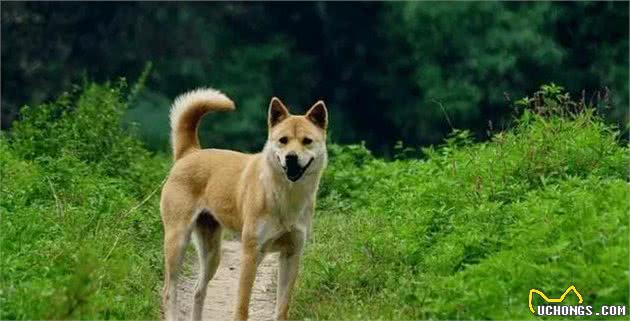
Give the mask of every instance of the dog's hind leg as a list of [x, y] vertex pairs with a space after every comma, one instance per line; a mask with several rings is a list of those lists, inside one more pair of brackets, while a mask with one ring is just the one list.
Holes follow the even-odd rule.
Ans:
[[199, 278], [196, 285], [194, 296], [192, 315], [192, 321], [200, 321], [202, 317], [203, 306], [206, 295], [207, 287], [208, 282], [212, 279], [219, 265], [221, 253], [222, 227], [209, 212], [204, 211], [198, 217], [193, 231], [194, 243], [198, 253], [199, 259]]
[[172, 226], [169, 228], [165, 228], [164, 243], [165, 267], [165, 278], [163, 292], [163, 300], [164, 316], [167, 321], [178, 321], [177, 315], [178, 311], [177, 304], [177, 282], [180, 271], [185, 250], [190, 241], [191, 226]]

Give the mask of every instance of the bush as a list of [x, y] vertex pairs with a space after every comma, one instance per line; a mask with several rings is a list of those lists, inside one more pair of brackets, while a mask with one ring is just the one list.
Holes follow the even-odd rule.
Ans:
[[[320, 200], [314, 239], [308, 250], [297, 296], [297, 318], [334, 319], [531, 319], [526, 296], [531, 287], [550, 293], [560, 293], [573, 283], [584, 296], [584, 302], [597, 308], [604, 304], [625, 304], [628, 300], [628, 210], [630, 149], [620, 146], [617, 130], [606, 125], [588, 109], [548, 85], [536, 94], [537, 99], [522, 101], [527, 108], [516, 121], [512, 130], [495, 134], [490, 142], [474, 144], [466, 132], [457, 132], [441, 147], [424, 149], [424, 160], [402, 159], [389, 162], [374, 158], [354, 163], [351, 150], [361, 150], [360, 155], [367, 154], [360, 146], [344, 147], [346, 158], [334, 155], [340, 147], [333, 147], [333, 157], [324, 179], [324, 198]], [[541, 102], [546, 109], [531, 109]]]
[[[305, 267], [298, 285], [293, 317], [323, 319], [531, 319], [525, 296], [531, 287], [554, 295], [574, 283], [588, 305], [625, 304], [628, 300], [628, 210], [630, 149], [620, 146], [618, 130], [607, 125], [581, 102], [574, 102], [557, 86], [549, 85], [517, 105], [524, 109], [511, 130], [494, 134], [489, 142], [474, 143], [468, 131], [455, 131], [441, 147], [422, 149], [422, 159], [411, 158], [417, 151], [399, 145], [400, 155], [394, 162], [376, 158], [362, 145], [330, 145], [330, 164], [322, 183], [314, 236], [305, 258]], [[49, 104], [27, 109], [10, 135], [0, 134], [1, 216], [0, 257], [0, 319], [159, 319], [159, 288], [162, 284], [161, 231], [156, 194], [171, 162], [164, 155], [150, 155], [131, 133], [119, 125], [130, 96], [123, 82], [112, 85], [87, 84]]]
[[159, 315], [158, 287], [161, 283], [161, 228], [157, 203], [158, 189], [170, 162], [163, 156], [149, 154], [133, 136], [119, 124], [127, 102], [124, 82], [114, 85], [88, 84], [60, 97], [57, 101], [32, 108], [23, 108], [23, 115], [9, 136], [0, 136], [0, 151], [2, 180], [0, 206], [2, 214], [1, 262], [0, 277], [3, 285], [0, 297], [0, 319], [157, 319]]

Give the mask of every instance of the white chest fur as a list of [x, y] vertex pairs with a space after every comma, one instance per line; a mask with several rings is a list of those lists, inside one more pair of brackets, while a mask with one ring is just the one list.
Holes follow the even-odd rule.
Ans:
[[261, 219], [257, 225], [257, 236], [258, 244], [263, 248], [268, 248], [269, 244], [278, 239], [287, 233], [300, 233], [305, 240], [310, 227], [313, 204], [315, 199], [316, 189], [307, 181], [297, 183], [281, 184], [268, 188], [267, 200], [269, 215]]
[[279, 186], [273, 189], [269, 195], [269, 205], [272, 217], [281, 225], [286, 229], [290, 230], [292, 226], [296, 224], [300, 217], [304, 215], [306, 209], [313, 205], [314, 199], [314, 193], [311, 189], [307, 188], [306, 184], [295, 184], [295, 186]]

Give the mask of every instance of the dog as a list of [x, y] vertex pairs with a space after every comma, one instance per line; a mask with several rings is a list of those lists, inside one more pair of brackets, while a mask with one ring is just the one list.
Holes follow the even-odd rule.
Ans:
[[165, 277], [163, 293], [163, 306], [166, 320], [177, 321], [177, 280], [185, 250], [192, 237], [199, 257], [199, 276], [194, 295], [192, 321], [200, 321], [208, 282], [213, 278], [220, 261], [222, 235], [224, 228], [240, 233], [242, 250], [240, 274], [234, 320], [247, 320], [251, 294], [257, 268], [267, 252], [280, 252], [275, 317], [279, 320], [287, 320], [290, 300], [305, 243], [310, 233], [319, 181], [327, 164], [326, 134], [328, 123], [328, 111], [323, 101], [318, 101], [303, 115], [292, 115], [280, 99], [273, 97], [270, 102], [267, 115], [268, 137], [261, 153], [247, 154], [229, 150], [213, 149], [201, 149], [196, 131], [201, 118], [208, 112], [235, 110], [234, 103], [225, 95], [215, 89], [197, 89], [177, 97], [170, 110], [171, 134], [174, 164], [162, 189], [160, 207], [164, 231]]

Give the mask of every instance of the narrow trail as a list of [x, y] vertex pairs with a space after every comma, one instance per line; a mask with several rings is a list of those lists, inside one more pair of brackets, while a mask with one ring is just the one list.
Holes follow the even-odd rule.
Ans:
[[[203, 311], [203, 320], [222, 321], [232, 320], [237, 291], [240, 266], [240, 243], [236, 241], [230, 241], [224, 240], [222, 246], [222, 256], [219, 268], [213, 279], [209, 283]], [[260, 265], [257, 271], [254, 287], [250, 304], [250, 320], [272, 320], [274, 315], [277, 268], [277, 254], [271, 254], [266, 257]], [[189, 254], [185, 261], [192, 273], [183, 272], [178, 285], [178, 298], [180, 310], [179, 321], [190, 321], [191, 315], [193, 298], [197, 275], [198, 264], [196, 253], [192, 252], [194, 256]]]

